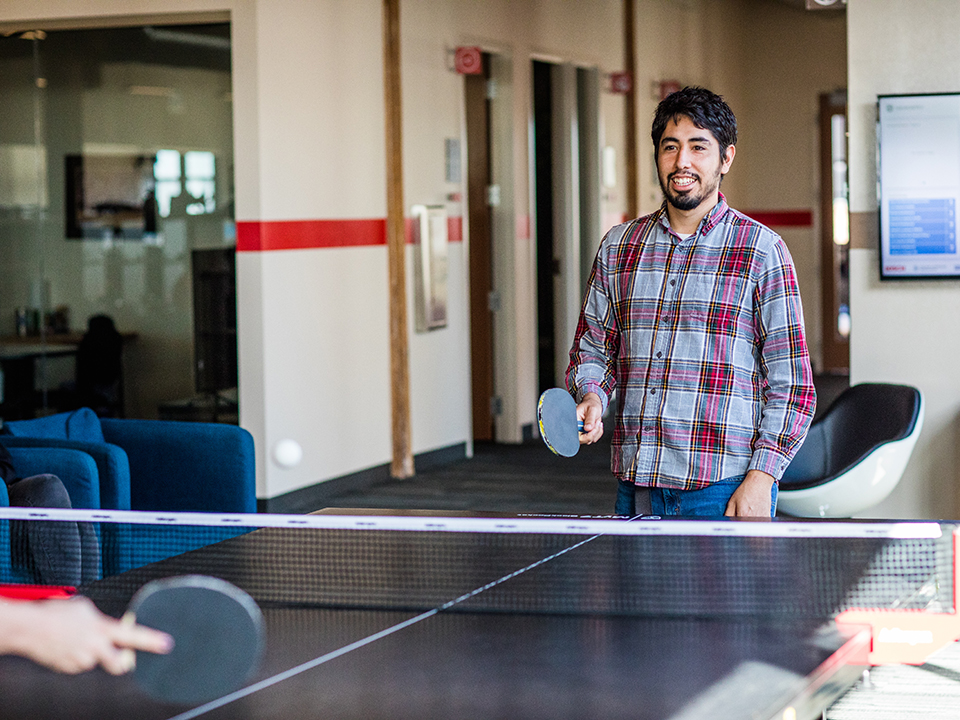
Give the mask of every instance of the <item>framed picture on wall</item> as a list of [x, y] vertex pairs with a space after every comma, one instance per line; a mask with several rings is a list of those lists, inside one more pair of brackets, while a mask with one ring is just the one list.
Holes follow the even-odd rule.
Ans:
[[419, 205], [412, 208], [414, 219], [414, 244], [416, 260], [416, 287], [415, 292], [416, 314], [416, 328], [419, 333], [446, 327], [447, 323], [447, 293], [448, 253], [447, 216], [445, 207], [441, 205]]
[[114, 239], [137, 240], [157, 234], [157, 214], [153, 166], [154, 160], [151, 156], [118, 154], [100, 155], [66, 155], [65, 161], [66, 191], [65, 197], [66, 213], [65, 231], [68, 239]]

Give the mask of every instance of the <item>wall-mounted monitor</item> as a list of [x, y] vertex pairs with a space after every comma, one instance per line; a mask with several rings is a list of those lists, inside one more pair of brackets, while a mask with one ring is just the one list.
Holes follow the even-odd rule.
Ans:
[[878, 96], [878, 190], [880, 201], [880, 275], [882, 279], [939, 278], [960, 278], [960, 252], [958, 248], [958, 212], [960, 208], [960, 93], [888, 95]]

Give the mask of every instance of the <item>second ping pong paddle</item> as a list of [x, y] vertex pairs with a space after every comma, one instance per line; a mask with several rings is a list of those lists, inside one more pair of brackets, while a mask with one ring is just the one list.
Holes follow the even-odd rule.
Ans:
[[236, 690], [249, 678], [258, 665], [264, 646], [263, 616], [255, 601], [245, 592], [221, 579], [196, 574], [156, 580], [146, 584], [134, 596], [125, 620], [166, 632], [174, 638], [174, 648], [167, 656], [138, 651], [133, 676], [144, 691], [158, 700], [184, 704], [203, 703]]
[[559, 388], [552, 388], [541, 394], [538, 404], [538, 425], [546, 446], [556, 454], [565, 457], [573, 457], [580, 449], [579, 435], [583, 430], [583, 423], [577, 419], [576, 403], [573, 398], [566, 390]]

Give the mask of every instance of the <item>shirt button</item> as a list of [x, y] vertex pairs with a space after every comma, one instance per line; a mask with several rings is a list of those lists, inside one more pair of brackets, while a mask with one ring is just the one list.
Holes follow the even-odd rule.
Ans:
[[676, 281], [675, 279], [670, 281], [671, 286], [675, 286], [676, 285]]
[[661, 358], [662, 356], [662, 352], [657, 352], [656, 355], [657, 358]]
[[650, 392], [651, 395], [655, 395], [656, 393], [656, 389], [652, 389]]

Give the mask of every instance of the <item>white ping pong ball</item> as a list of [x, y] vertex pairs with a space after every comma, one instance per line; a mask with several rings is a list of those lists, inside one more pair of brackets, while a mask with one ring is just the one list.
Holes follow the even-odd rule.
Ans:
[[273, 446], [273, 458], [276, 464], [284, 468], [292, 468], [299, 464], [303, 455], [303, 451], [299, 443], [292, 439], [281, 439]]

